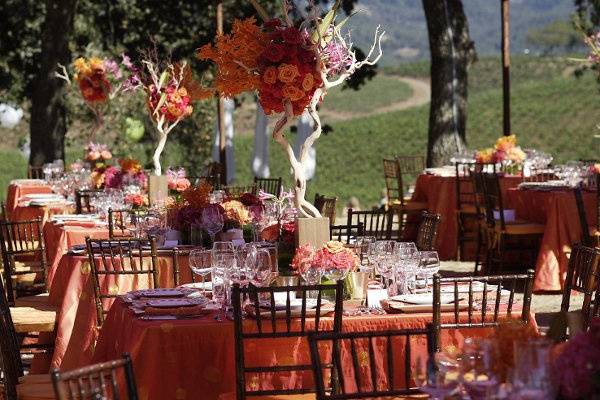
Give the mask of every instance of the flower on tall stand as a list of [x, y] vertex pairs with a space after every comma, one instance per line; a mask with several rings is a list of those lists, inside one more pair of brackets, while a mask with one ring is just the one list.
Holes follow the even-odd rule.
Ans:
[[[284, 2], [284, 19], [271, 19], [255, 0], [250, 0], [263, 20], [262, 26], [258, 26], [254, 18], [234, 22], [231, 34], [218, 36], [214, 46], [208, 45], [202, 47], [197, 54], [200, 59], [213, 61], [218, 66], [213, 93], [231, 97], [246, 91], [257, 91], [260, 103], [267, 114], [283, 114], [274, 126], [273, 137], [285, 151], [294, 172], [294, 203], [301, 217], [321, 217], [319, 211], [305, 199], [307, 179], [305, 171], [309, 150], [322, 133], [321, 122], [316, 109], [330, 88], [340, 85], [361, 67], [376, 64], [382, 55], [381, 43], [384, 33], [376, 29], [373, 45], [364, 60], [358, 61], [352, 46], [340, 32], [345, 20], [337, 24], [336, 15], [342, 0], [337, 0], [330, 11], [322, 19], [320, 11], [311, 3], [309, 17], [299, 23], [291, 21], [288, 2]], [[298, 157], [284, 134], [286, 126], [296, 117], [302, 114], [307, 109], [314, 121], [314, 132], [305, 140]]]
[[58, 64], [59, 69], [55, 74], [56, 78], [65, 80], [71, 88], [74, 81], [77, 85], [79, 94], [86, 105], [92, 112], [95, 118], [95, 123], [90, 132], [89, 137], [89, 141], [94, 141], [97, 134], [102, 127], [104, 122], [103, 116], [110, 101], [123, 91], [123, 84], [126, 80], [127, 73], [115, 60], [108, 58], [103, 59], [96, 57], [84, 58], [86, 57], [80, 57], [74, 60], [72, 73], [69, 73], [67, 69], [64, 65]]

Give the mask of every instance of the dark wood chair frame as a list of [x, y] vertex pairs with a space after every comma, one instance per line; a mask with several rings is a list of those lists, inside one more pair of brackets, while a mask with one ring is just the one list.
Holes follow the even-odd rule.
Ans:
[[441, 221], [441, 215], [425, 211], [423, 212], [421, 221], [419, 227], [417, 237], [415, 243], [419, 251], [435, 251], [439, 225]]
[[[425, 328], [379, 331], [327, 333], [310, 333], [309, 338], [311, 357], [317, 390], [317, 400], [336, 399], [381, 398], [389, 396], [410, 395], [422, 393], [419, 389], [410, 385], [413, 379], [411, 358], [412, 352], [411, 339], [423, 336], [427, 337], [427, 349], [430, 358], [434, 356], [434, 331], [432, 323]], [[395, 338], [404, 339], [404, 376], [405, 384], [403, 388], [398, 388], [394, 383], [394, 362], [397, 358], [392, 340]], [[357, 392], [345, 393], [345, 381], [343, 371], [343, 365], [340, 355], [341, 351], [334, 351], [341, 348], [345, 342], [351, 355], [353, 376]], [[368, 342], [368, 359], [362, 361], [367, 363], [370, 375], [361, 375], [360, 371], [366, 369], [360, 362], [357, 350], [357, 345], [362, 342]], [[376, 340], [385, 340], [386, 365], [377, 365], [375, 357], [376, 352], [374, 342]], [[339, 381], [338, 387], [326, 387], [323, 370], [330, 370], [333, 376], [337, 376]], [[319, 351], [319, 343], [331, 343], [329, 354], [331, 355], [331, 363], [322, 363], [323, 351]], [[382, 377], [384, 373], [388, 388], [380, 388], [378, 383], [383, 381]], [[367, 383], [376, 390], [363, 389]]]
[[327, 197], [318, 193], [315, 194], [314, 204], [315, 208], [320, 212], [323, 217], [328, 217], [329, 219], [330, 225], [335, 225], [336, 215], [336, 211], [337, 197]]
[[477, 242], [478, 238], [478, 231], [472, 232], [467, 231], [467, 224], [470, 220], [477, 224], [479, 221], [479, 216], [477, 212], [475, 189], [473, 183], [472, 172], [475, 170], [476, 162], [455, 162], [456, 216], [458, 231], [458, 239], [457, 248], [458, 260], [462, 262], [465, 249], [465, 244], [471, 242]]
[[572, 248], [569, 260], [568, 269], [563, 291], [561, 306], [561, 313], [569, 313], [571, 296], [572, 292], [577, 292], [583, 294], [583, 299], [581, 311], [583, 319], [583, 328], [587, 330], [590, 326], [591, 318], [598, 315], [599, 304], [591, 298], [600, 290], [599, 268], [600, 258], [600, 249], [586, 246], [579, 244], [575, 244]]
[[272, 194], [280, 198], [283, 188], [282, 181], [282, 177], [274, 178], [264, 178], [254, 177], [254, 183], [257, 188], [257, 192], [261, 190], [267, 193]]
[[84, 189], [80, 190], [75, 190], [75, 205], [77, 214], [89, 214], [94, 212], [93, 208], [91, 204], [91, 196], [96, 193], [101, 193], [104, 191], [100, 189]]
[[245, 193], [257, 194], [257, 187], [256, 183], [251, 185], [239, 186], [223, 186], [222, 188], [228, 196], [236, 198], [240, 196]]
[[335, 240], [349, 244], [352, 238], [355, 238], [364, 236], [364, 227], [363, 223], [360, 223], [352, 225], [330, 225], [330, 240]]
[[[33, 220], [13, 222], [7, 221], [0, 221], [0, 246], [2, 253], [2, 260], [4, 267], [4, 278], [9, 304], [14, 305], [17, 297], [19, 293], [29, 295], [46, 292], [47, 268], [47, 263], [41, 218], [37, 218]], [[30, 287], [17, 288], [13, 286], [13, 278], [25, 274], [40, 274], [42, 278], [42, 282], [38, 284], [34, 284]], [[17, 258], [24, 256], [32, 257], [35, 259], [25, 263], [29, 268], [25, 271], [16, 271], [16, 264]]]
[[[334, 285], [319, 285], [272, 287], [257, 287], [250, 285], [242, 289], [238, 284], [234, 284], [232, 290], [232, 300], [234, 315], [235, 350], [236, 364], [236, 399], [240, 400], [256, 396], [287, 395], [295, 394], [314, 393], [317, 388], [285, 389], [259, 390], [247, 390], [246, 385], [246, 374], [253, 373], [277, 373], [297, 371], [312, 371], [312, 365], [292, 365], [258, 366], [248, 367], [245, 362], [244, 351], [244, 344], [245, 340], [269, 339], [306, 338], [310, 332], [337, 332], [341, 331], [343, 304], [343, 282], [339, 281]], [[321, 309], [323, 302], [323, 294], [327, 291], [335, 291], [335, 305], [333, 323], [330, 329], [322, 328]], [[278, 329], [275, 300], [275, 293], [286, 293], [285, 322], [285, 327]], [[302, 298], [300, 316], [293, 318], [291, 314], [290, 295], [293, 291], [297, 293], [296, 298]], [[317, 292], [317, 303], [314, 316], [307, 316], [306, 300], [310, 291]], [[242, 297], [247, 297], [256, 317], [243, 320]], [[261, 312], [261, 303], [258, 298], [266, 298], [269, 308]], [[314, 323], [310, 331], [307, 325], [307, 321]]]
[[393, 210], [376, 210], [356, 211], [352, 209], [347, 209], [347, 225], [356, 225], [362, 223], [363, 225], [363, 231], [364, 235], [373, 236], [378, 240], [384, 239], [388, 240], [392, 239], [392, 231], [395, 214]]
[[594, 247], [595, 245], [594, 241], [590, 232], [589, 226], [587, 220], [587, 214], [584, 203], [582, 190], [579, 186], [575, 188], [574, 187], [573, 192], [578, 213], [579, 222], [581, 231], [581, 243], [585, 246], [590, 247]]
[[28, 165], [27, 176], [28, 179], [43, 179], [45, 178], [43, 170], [43, 166], [34, 166]]
[[[56, 400], [90, 400], [101, 399], [106, 400], [113, 399], [117, 400], [121, 399], [121, 389], [119, 383], [119, 376], [124, 376], [127, 396], [127, 400], [138, 400], [137, 388], [131, 359], [129, 353], [124, 353], [123, 358], [111, 361], [96, 364], [80, 368], [66, 372], [61, 372], [57, 369], [54, 369], [51, 374], [51, 378], [56, 396]], [[119, 374], [122, 370], [123, 375]]]
[[[93, 239], [86, 237], [87, 252], [92, 271], [97, 319], [97, 326], [101, 327], [108, 310], [104, 309], [103, 300], [116, 298], [118, 294], [103, 293], [101, 289], [100, 276], [149, 275], [149, 289], [156, 288], [158, 283], [158, 270], [156, 240], [152, 235], [149, 240], [128, 238], [129, 239], [115, 239], [108, 241], [101, 239]], [[113, 264], [113, 260], [117, 260], [118, 270]], [[143, 262], [150, 260], [149, 268]], [[177, 274], [174, 270], [174, 282]], [[143, 249], [149, 245], [150, 249]]]
[[[498, 326], [502, 315], [512, 318], [515, 294], [518, 282], [523, 284], [523, 301], [519, 319], [525, 324], [529, 323], [534, 273], [534, 270], [528, 270], [526, 274], [500, 275], [472, 277], [454, 277], [442, 278], [440, 274], [435, 274], [433, 280], [433, 323], [435, 331], [435, 350], [440, 352], [440, 335], [442, 329], [486, 328]], [[442, 323], [441, 314], [441, 284], [453, 285], [454, 289], [453, 294], [454, 299], [453, 322]], [[467, 322], [461, 322], [459, 301], [461, 297], [458, 288], [460, 283], [469, 283]], [[474, 281], [484, 282], [480, 310], [474, 310], [475, 305], [473, 286]], [[488, 315], [488, 284], [497, 285], [493, 309]], [[500, 310], [501, 294], [504, 284], [508, 284], [509, 296], [506, 310]], [[474, 317], [481, 317], [481, 321], [476, 321]], [[474, 311], [479, 315], [474, 316]]]

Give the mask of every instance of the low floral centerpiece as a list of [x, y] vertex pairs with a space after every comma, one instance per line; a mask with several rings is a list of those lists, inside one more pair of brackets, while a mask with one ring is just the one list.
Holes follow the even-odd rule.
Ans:
[[176, 169], [168, 168], [166, 172], [168, 188], [170, 196], [178, 196], [190, 187], [191, 183], [187, 177], [187, 174], [184, 168], [180, 168]]
[[475, 158], [478, 163], [489, 163], [502, 164], [504, 169], [512, 170], [523, 164], [526, 158], [526, 154], [517, 143], [517, 138], [515, 134], [507, 136], [503, 136], [497, 139], [494, 147], [484, 149], [477, 152]]
[[357, 268], [360, 264], [360, 260], [357, 254], [342, 243], [338, 241], [328, 241], [325, 245], [318, 249], [314, 249], [311, 245], [303, 245], [298, 247], [291, 263], [292, 270], [301, 275], [308, 284], [316, 284], [320, 282], [321, 276], [324, 275], [333, 280], [343, 279], [349, 272]]
[[[313, 218], [321, 217], [320, 213], [305, 197], [307, 180], [305, 170], [309, 150], [321, 134], [322, 128], [317, 109], [329, 89], [341, 84], [361, 67], [376, 64], [382, 55], [381, 42], [384, 33], [376, 29], [374, 43], [364, 60], [358, 61], [352, 46], [342, 34], [341, 29], [346, 21], [336, 22], [336, 15], [342, 1], [337, 0], [330, 11], [322, 19], [319, 10], [312, 3], [308, 18], [297, 22], [292, 21], [289, 2], [284, 2], [284, 18], [270, 18], [257, 1], [251, 0], [253, 5], [263, 20], [263, 24], [259, 25], [254, 18], [234, 21], [232, 33], [218, 37], [214, 46], [210, 44], [201, 47], [197, 54], [200, 59], [213, 61], [217, 67], [212, 93], [230, 97], [247, 91], [258, 91], [259, 101], [267, 114], [282, 114], [273, 129], [273, 139], [282, 146], [292, 167], [294, 178], [294, 201], [300, 217]], [[284, 133], [285, 129], [294, 118], [302, 114], [307, 109], [314, 121], [314, 132], [306, 139], [297, 157]]]

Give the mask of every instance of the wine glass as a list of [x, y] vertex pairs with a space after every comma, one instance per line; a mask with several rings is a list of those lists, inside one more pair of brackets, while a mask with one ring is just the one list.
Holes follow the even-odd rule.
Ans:
[[360, 255], [361, 263], [360, 270], [366, 272], [372, 272], [374, 268], [370, 265], [368, 256], [369, 254], [370, 245], [376, 242], [376, 238], [373, 236], [363, 236], [357, 238], [355, 243], [360, 251]]
[[401, 283], [410, 291], [414, 290], [416, 286], [415, 273], [416, 275], [420, 260], [420, 254], [414, 242], [398, 242], [394, 248], [394, 252], [396, 256], [398, 265], [397, 270], [400, 273], [401, 277], [396, 277], [402, 279]]
[[257, 250], [251, 267], [252, 269], [252, 275], [251, 282], [256, 286], [261, 287], [269, 284], [271, 280], [272, 273], [271, 256], [268, 250], [264, 249]]
[[190, 252], [189, 259], [190, 267], [193, 273], [200, 276], [202, 279], [202, 295], [205, 295], [206, 288], [205, 281], [207, 276], [211, 273], [212, 267], [212, 255], [211, 251], [202, 249], [195, 249]]
[[425, 279], [425, 288], [429, 287], [428, 286], [428, 280], [435, 274], [439, 271], [440, 263], [437, 251], [420, 251], [420, 257], [418, 273], [419, 277]]
[[552, 376], [550, 358], [552, 347], [552, 342], [544, 338], [538, 339], [530, 339], [526, 341], [516, 341], [514, 354], [515, 360], [515, 365], [512, 377], [512, 384], [515, 398], [535, 400], [547, 399], [555, 397], [555, 388], [553, 384], [554, 380]]
[[494, 370], [495, 365], [502, 360], [498, 359], [495, 343], [492, 339], [486, 338], [480, 338], [476, 339], [470, 338], [466, 338], [464, 344], [461, 359], [461, 372], [463, 385], [472, 400], [482, 400], [494, 397], [498, 391], [500, 386], [500, 382]]
[[235, 254], [235, 248], [232, 242], [217, 241], [213, 243], [212, 251], [213, 261], [219, 261], [219, 257], [224, 254]]
[[390, 240], [384, 240], [375, 242], [375, 246], [373, 250], [375, 253], [375, 269], [386, 281], [388, 283], [387, 281], [392, 280], [393, 282], [393, 275], [395, 262], [393, 257], [394, 253], [395, 242]]
[[202, 225], [204, 229], [208, 232], [211, 238], [211, 242], [214, 242], [216, 234], [222, 230], [224, 225], [224, 221], [223, 216], [216, 207], [209, 206], [203, 209], [202, 214]]
[[211, 272], [212, 280], [212, 298], [215, 303], [218, 307], [218, 312], [215, 318], [219, 323], [223, 320], [221, 316], [224, 310], [226, 302], [227, 285], [226, 284], [226, 274], [225, 269], [219, 266], [213, 265]]
[[460, 383], [459, 363], [455, 358], [451, 357], [444, 353], [436, 353], [428, 359], [427, 363], [426, 372], [418, 371], [415, 379], [416, 383], [422, 391], [430, 395], [432, 399], [442, 400], [447, 396], [457, 391]]

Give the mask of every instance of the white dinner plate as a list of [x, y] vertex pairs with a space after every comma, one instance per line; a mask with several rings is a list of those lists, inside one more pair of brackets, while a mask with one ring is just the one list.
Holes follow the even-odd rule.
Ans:
[[207, 299], [203, 298], [170, 298], [168, 299], [160, 299], [150, 300], [146, 302], [147, 306], [155, 308], [171, 308], [188, 307], [200, 305], [204, 305], [207, 303]]
[[[406, 303], [418, 305], [429, 305], [433, 304], [433, 295], [432, 291], [427, 293], [411, 294], [399, 295], [391, 297], [390, 300]], [[451, 304], [454, 300], [454, 296], [447, 294], [441, 294], [440, 299], [440, 304]]]

